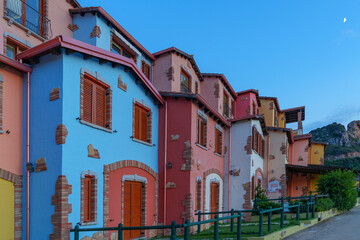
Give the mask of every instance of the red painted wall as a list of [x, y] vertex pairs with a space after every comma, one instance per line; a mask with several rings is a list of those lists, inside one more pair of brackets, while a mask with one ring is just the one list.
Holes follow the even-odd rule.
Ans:
[[253, 100], [256, 104], [256, 107], [255, 112], [257, 112], [258, 107], [256, 98], [256, 94], [252, 93], [253, 92], [250, 92], [239, 95], [236, 101], [236, 110], [235, 117], [237, 118], [244, 117], [249, 115], [253, 115], [254, 111], [253, 106]]

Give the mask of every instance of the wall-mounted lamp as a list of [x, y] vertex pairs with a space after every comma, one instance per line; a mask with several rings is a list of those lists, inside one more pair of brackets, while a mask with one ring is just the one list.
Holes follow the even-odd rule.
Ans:
[[230, 170], [229, 174], [232, 175], [234, 174], [234, 170]]
[[168, 162], [168, 168], [171, 169], [172, 169], [172, 163], [170, 162]]
[[82, 118], [78, 117], [75, 119], [80, 121], [81, 119]]
[[296, 186], [296, 190], [299, 190], [299, 186]]
[[117, 133], [117, 130], [114, 130], [113, 133]]
[[10, 134], [10, 130], [8, 130], [7, 129], [6, 134]]
[[26, 164], [26, 168], [30, 173], [34, 172], [34, 168], [33, 163], [28, 163]]

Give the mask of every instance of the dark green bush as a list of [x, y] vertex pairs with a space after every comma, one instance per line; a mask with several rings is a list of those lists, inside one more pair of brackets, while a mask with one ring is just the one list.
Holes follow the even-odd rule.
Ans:
[[352, 208], [356, 205], [357, 197], [357, 193], [355, 189], [354, 190], [355, 184], [355, 175], [352, 171], [342, 170], [338, 169], [319, 176], [319, 179], [317, 183], [317, 188], [320, 194], [328, 194], [334, 203], [334, 206], [338, 209], [342, 211], [346, 210], [350, 210]]
[[[307, 209], [307, 204], [308, 200], [294, 200], [296, 201], [291, 201], [289, 202], [289, 206], [296, 205], [299, 203], [300, 203], [300, 213], [306, 213]], [[296, 213], [297, 212], [297, 208], [292, 208], [288, 210], [292, 213]]]
[[[263, 209], [263, 210], [271, 208], [277, 208], [281, 207], [281, 204], [279, 203], [273, 202], [268, 200], [268, 198], [265, 193], [266, 193], [266, 190], [261, 188], [261, 184], [259, 183], [257, 187], [255, 189], [255, 199], [258, 200], [257, 203], [257, 210], [259, 209]], [[275, 214], [280, 213], [280, 211], [276, 211], [272, 213]], [[252, 209], [255, 209], [255, 205], [254, 208]]]
[[320, 212], [329, 210], [334, 207], [334, 202], [329, 198], [322, 198], [317, 200], [316, 208], [316, 212]]

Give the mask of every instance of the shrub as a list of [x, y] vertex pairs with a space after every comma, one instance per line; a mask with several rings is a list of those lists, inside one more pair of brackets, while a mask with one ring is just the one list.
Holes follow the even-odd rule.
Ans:
[[355, 175], [352, 171], [342, 170], [338, 169], [319, 176], [319, 179], [317, 185], [318, 191], [322, 194], [329, 194], [330, 198], [334, 202], [334, 206], [338, 209], [342, 211], [349, 210], [356, 205], [357, 198], [357, 194], [355, 188], [354, 190], [355, 184]]
[[[266, 190], [261, 188], [261, 184], [259, 183], [257, 187], [255, 189], [255, 199], [259, 200], [261, 200], [257, 202], [257, 209], [263, 209], [263, 210], [271, 208], [277, 208], [281, 207], [281, 204], [279, 203], [273, 202], [268, 200], [268, 198], [265, 193], [266, 193]], [[281, 212], [279, 211], [275, 211], [277, 212], [273, 212], [273, 214]]]
[[[307, 201], [309, 200], [294, 200], [296, 201], [291, 201], [289, 202], [289, 206], [296, 205], [299, 203], [300, 203], [300, 213], [305, 213], [307, 210]], [[297, 212], [297, 208], [292, 208], [288, 210], [292, 213], [296, 213]]]
[[317, 200], [316, 208], [316, 212], [320, 212], [329, 210], [334, 207], [334, 202], [329, 198], [322, 198]]

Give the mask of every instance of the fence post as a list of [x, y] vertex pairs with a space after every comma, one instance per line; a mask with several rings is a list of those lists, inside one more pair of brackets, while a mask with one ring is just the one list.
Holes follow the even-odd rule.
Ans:
[[217, 215], [215, 215], [214, 231], [214, 239], [217, 240], [219, 239], [219, 228], [218, 230], [219, 226], [219, 222], [218, 220], [219, 216]]
[[241, 212], [237, 213], [239, 214], [239, 217], [237, 217], [237, 240], [241, 240], [241, 218], [242, 214]]
[[300, 221], [300, 202], [298, 203], [297, 212], [297, 221]]
[[284, 207], [284, 197], [281, 197], [281, 207]]
[[312, 207], [313, 205], [312, 210], [312, 218], [315, 218], [315, 202], [313, 202]]
[[312, 200], [312, 191], [310, 191], [310, 194], [309, 199], [311, 203]]
[[118, 240], [123, 240], [123, 230], [122, 227], [123, 229], [123, 224], [121, 223], [119, 224], [118, 225]]
[[[201, 220], [201, 210], [199, 210], [198, 213], [198, 222], [202, 221]], [[197, 232], [200, 233], [201, 231], [201, 224], [198, 224], [198, 228]]]
[[282, 230], [284, 227], [284, 205], [281, 210], [281, 219], [280, 226]]
[[[272, 216], [272, 212], [269, 212], [268, 215], [268, 233], [271, 232], [271, 222], [272, 218], [271, 220]], [[271, 205], [269, 208], [272, 209]]]
[[190, 236], [190, 230], [189, 232], [190, 228], [189, 225], [190, 221], [187, 219], [185, 220], [184, 231], [184, 240], [188, 240], [190, 239], [189, 234]]
[[309, 220], [309, 202], [305, 203], [307, 204], [306, 219]]
[[317, 197], [318, 199], [317, 193], [314, 197], [315, 201], [315, 205], [317, 205]]
[[[231, 221], [230, 231], [233, 232], [234, 232], [234, 220], [232, 217], [230, 221]], [[231, 216], [235, 215], [234, 214], [234, 209], [231, 209]]]
[[171, 226], [171, 240], [176, 240], [176, 221], [172, 221]]
[[259, 236], [263, 236], [263, 211], [261, 208], [259, 212], [260, 213], [259, 222]]
[[75, 227], [74, 236], [75, 234], [74, 238], [75, 240], [79, 240], [79, 225], [76, 225]]
[[254, 203], [254, 209], [257, 210], [258, 205], [258, 201], [257, 198], [255, 198]]

